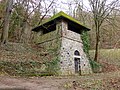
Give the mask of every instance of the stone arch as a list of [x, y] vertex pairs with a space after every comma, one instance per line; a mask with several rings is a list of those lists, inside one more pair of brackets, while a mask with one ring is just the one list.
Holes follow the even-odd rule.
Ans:
[[80, 54], [78, 50], [75, 50], [74, 55], [79, 56], [80, 56]]

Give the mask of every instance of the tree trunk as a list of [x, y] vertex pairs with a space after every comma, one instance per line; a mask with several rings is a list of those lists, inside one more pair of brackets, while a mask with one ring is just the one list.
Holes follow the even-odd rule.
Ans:
[[24, 25], [22, 31], [23, 29], [20, 40], [21, 43], [25, 43], [25, 44], [29, 43], [30, 39], [31, 32], [30, 27], [30, 26], [27, 21], [24, 21]]
[[97, 36], [96, 39], [96, 43], [95, 50], [95, 54], [94, 61], [98, 62], [98, 53], [99, 41], [99, 36]]
[[94, 61], [98, 62], [98, 56], [99, 44], [99, 38], [100, 40], [99, 31], [100, 33], [99, 29], [100, 29], [99, 25], [96, 25], [96, 43], [95, 50], [95, 54]]
[[6, 11], [4, 19], [3, 32], [2, 30], [1, 40], [1, 44], [6, 44], [8, 40], [8, 32], [9, 28], [10, 16], [12, 10], [13, 0], [7, 0], [7, 6], [6, 4], [7, 8], [6, 6]]

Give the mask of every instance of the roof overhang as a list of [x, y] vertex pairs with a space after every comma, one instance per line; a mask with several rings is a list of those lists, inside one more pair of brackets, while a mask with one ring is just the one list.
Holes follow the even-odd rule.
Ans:
[[54, 28], [55, 26], [57, 21], [62, 20], [64, 20], [68, 22], [68, 25], [72, 27], [73, 28], [77, 29], [78, 30], [82, 30], [89, 31], [90, 29], [83, 25], [81, 23], [70, 16], [61, 11], [62, 12], [60, 12], [49, 19], [45, 22], [41, 24], [41, 25], [36, 27], [33, 29], [32, 30], [32, 31], [36, 31], [37, 32], [41, 30], [51, 30], [53, 26]]

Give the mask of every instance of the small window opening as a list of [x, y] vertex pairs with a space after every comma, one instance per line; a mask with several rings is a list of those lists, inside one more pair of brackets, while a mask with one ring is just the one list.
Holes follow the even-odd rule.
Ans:
[[80, 54], [78, 50], [77, 49], [74, 53], [74, 55], [79, 56], [80, 56]]

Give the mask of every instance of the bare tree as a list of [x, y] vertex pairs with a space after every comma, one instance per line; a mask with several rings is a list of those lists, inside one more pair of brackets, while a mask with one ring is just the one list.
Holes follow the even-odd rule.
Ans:
[[[17, 17], [21, 19], [23, 21], [19, 23], [22, 25], [18, 25], [22, 28], [20, 28], [19, 41], [23, 43], [28, 43], [30, 41], [31, 35], [31, 28], [35, 26], [40, 24], [45, 17], [49, 12], [51, 9], [53, 5], [55, 0], [15, 0], [15, 4], [14, 7], [15, 5], [14, 12], [16, 13]], [[19, 9], [23, 9], [21, 11], [22, 11], [21, 14]], [[37, 20], [35, 19], [33, 18], [37, 18]], [[33, 17], [36, 16], [38, 17]], [[32, 21], [35, 20], [37, 21]], [[36, 14], [38, 15], [35, 15]]]
[[9, 25], [10, 17], [12, 9], [13, 4], [13, 0], [7, 0], [6, 10], [4, 20], [3, 29], [1, 37], [1, 44], [6, 44], [8, 40], [8, 35]]
[[113, 0], [109, 2], [108, 0], [89, 0], [91, 8], [91, 9], [93, 16], [94, 23], [95, 27], [96, 37], [96, 42], [95, 51], [95, 55], [94, 60], [97, 61], [98, 61], [98, 53], [100, 38], [100, 29], [103, 23], [109, 16], [114, 9], [117, 8], [118, 4], [119, 4], [119, 0]]

